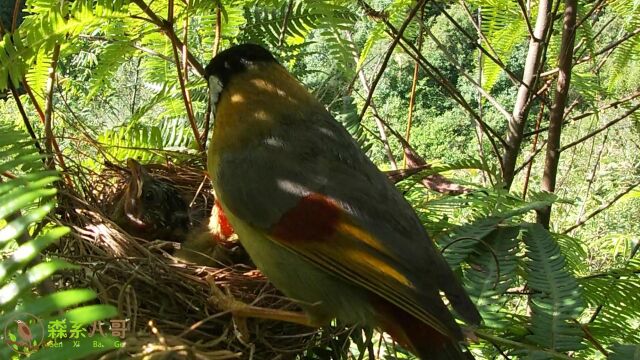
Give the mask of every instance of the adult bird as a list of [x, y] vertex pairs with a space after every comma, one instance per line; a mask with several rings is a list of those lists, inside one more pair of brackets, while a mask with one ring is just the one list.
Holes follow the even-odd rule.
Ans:
[[469, 324], [480, 324], [480, 314], [428, 236], [414, 211], [401, 194], [367, 157], [348, 133], [312, 94], [280, 65], [269, 51], [258, 45], [245, 44], [232, 47], [218, 54], [206, 67], [205, 76], [209, 86], [214, 127], [208, 155], [208, 168], [218, 200], [241, 242], [260, 270], [288, 297], [298, 300], [312, 324], [322, 325], [337, 317], [343, 322], [380, 328], [423, 359], [467, 359], [471, 356], [459, 347], [464, 335], [439, 293], [444, 294], [457, 313]]

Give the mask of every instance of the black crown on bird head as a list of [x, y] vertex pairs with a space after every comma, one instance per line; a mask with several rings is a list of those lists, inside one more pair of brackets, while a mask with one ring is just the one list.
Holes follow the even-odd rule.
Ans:
[[208, 79], [211, 75], [215, 76], [219, 79], [224, 87], [233, 75], [243, 72], [251, 63], [258, 62], [277, 62], [273, 55], [266, 49], [259, 45], [253, 44], [242, 44], [234, 46], [223, 51], [218, 54], [213, 58], [205, 69], [205, 78]]

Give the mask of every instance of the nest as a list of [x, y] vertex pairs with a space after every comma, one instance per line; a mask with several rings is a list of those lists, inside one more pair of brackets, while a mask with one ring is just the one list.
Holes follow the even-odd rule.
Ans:
[[[326, 348], [326, 344], [344, 336], [346, 329], [329, 327], [319, 330], [278, 321], [250, 319], [240, 321], [211, 304], [212, 285], [249, 304], [275, 309], [298, 310], [296, 304], [282, 296], [261, 273], [250, 265], [239, 263], [226, 266], [208, 267], [182, 262], [171, 255], [180, 244], [163, 240], [147, 240], [134, 237], [125, 232], [108, 217], [109, 210], [128, 178], [125, 168], [111, 164], [101, 173], [87, 174], [86, 170], [75, 175], [78, 187], [72, 191], [61, 191], [59, 213], [62, 224], [71, 227], [74, 231], [59, 242], [57, 249], [51, 250], [58, 256], [82, 266], [80, 270], [65, 274], [57, 280], [63, 287], [90, 288], [97, 292], [100, 303], [114, 305], [119, 311], [118, 319], [126, 321], [126, 337], [122, 342], [124, 346], [103, 356], [106, 360], [133, 357], [183, 359], [286, 359], [316, 348]], [[192, 199], [191, 205], [207, 213], [212, 205], [212, 192], [201, 160], [185, 165], [170, 164], [147, 166], [153, 175], [167, 179]], [[104, 328], [109, 329], [107, 320]]]

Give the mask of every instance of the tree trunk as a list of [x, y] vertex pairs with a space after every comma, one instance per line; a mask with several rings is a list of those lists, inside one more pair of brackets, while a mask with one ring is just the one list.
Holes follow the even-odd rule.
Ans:
[[503, 177], [507, 190], [511, 187], [515, 173], [516, 163], [523, 137], [523, 133], [530, 107], [530, 103], [529, 99], [536, 89], [532, 88], [536, 82], [541, 68], [539, 64], [546, 45], [543, 41], [552, 22], [551, 15], [551, 0], [540, 0], [536, 22], [533, 35], [530, 42], [521, 85], [518, 90], [517, 96], [508, 130], [506, 142], [507, 146], [502, 158], [503, 170]]
[[[563, 31], [561, 43], [558, 67], [559, 71], [554, 101], [550, 113], [548, 139], [544, 170], [541, 189], [550, 192], [555, 192], [557, 172], [560, 154], [560, 141], [563, 117], [567, 101], [567, 97], [570, 84], [571, 72], [573, 61], [573, 52], [575, 39], [577, 6], [577, 0], [565, 0], [565, 9], [563, 23]], [[538, 211], [537, 221], [546, 228], [549, 229], [551, 206]]]

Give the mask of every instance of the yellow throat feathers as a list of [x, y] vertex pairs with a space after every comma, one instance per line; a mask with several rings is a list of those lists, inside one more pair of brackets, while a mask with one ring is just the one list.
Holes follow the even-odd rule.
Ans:
[[322, 105], [294, 78], [278, 63], [254, 63], [245, 71], [234, 76], [225, 87], [217, 104], [211, 145], [209, 151], [209, 156], [215, 156], [220, 150], [227, 151], [242, 147], [256, 137], [266, 134], [275, 126], [286, 126], [287, 122], [305, 119], [304, 114], [308, 114], [314, 111], [325, 111]]

